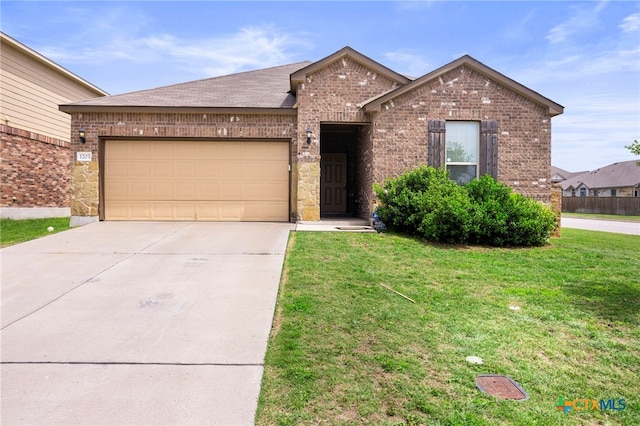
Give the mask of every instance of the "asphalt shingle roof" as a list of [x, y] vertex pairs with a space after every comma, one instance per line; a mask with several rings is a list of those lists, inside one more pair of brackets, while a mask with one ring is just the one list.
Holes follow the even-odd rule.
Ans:
[[576, 188], [581, 184], [585, 184], [589, 189], [598, 188], [616, 188], [632, 186], [640, 184], [640, 167], [635, 159], [630, 161], [620, 162], [611, 164], [593, 171], [589, 171], [572, 177], [562, 182], [563, 190], [571, 187]]
[[295, 103], [295, 97], [289, 93], [290, 87], [290, 74], [312, 63], [310, 62], [300, 62], [292, 64], [228, 75], [123, 94], [103, 97], [75, 103], [70, 105], [79, 106], [138, 107], [202, 107], [225, 108], [292, 108]]

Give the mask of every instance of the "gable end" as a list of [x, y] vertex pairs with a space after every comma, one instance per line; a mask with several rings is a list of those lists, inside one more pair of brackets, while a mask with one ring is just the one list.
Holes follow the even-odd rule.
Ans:
[[382, 104], [414, 89], [428, 82], [438, 78], [455, 69], [462, 66], [466, 66], [493, 81], [505, 87], [539, 105], [543, 106], [547, 110], [547, 114], [552, 117], [563, 113], [565, 108], [561, 105], [556, 103], [534, 91], [485, 65], [468, 55], [466, 55], [435, 70], [407, 84], [388, 93], [368, 101], [363, 107], [366, 112], [380, 112]]

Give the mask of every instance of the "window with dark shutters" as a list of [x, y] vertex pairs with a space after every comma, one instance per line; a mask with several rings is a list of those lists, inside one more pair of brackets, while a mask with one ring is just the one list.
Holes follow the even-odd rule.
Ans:
[[[478, 175], [481, 176], [488, 174], [497, 180], [498, 175], [498, 126], [497, 121], [491, 120], [484, 120], [480, 122], [478, 170]], [[446, 164], [446, 121], [434, 119], [428, 122], [428, 165], [435, 167], [440, 167]]]
[[498, 167], [498, 138], [497, 121], [481, 121], [480, 129], [479, 154], [479, 175], [482, 176], [487, 174], [497, 180], [498, 175], [497, 171]]
[[438, 168], [445, 164], [445, 138], [446, 120], [430, 120], [428, 124], [428, 165]]

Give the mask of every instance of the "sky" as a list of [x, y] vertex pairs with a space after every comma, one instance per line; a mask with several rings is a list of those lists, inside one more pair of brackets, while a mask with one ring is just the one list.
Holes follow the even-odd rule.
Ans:
[[113, 95], [245, 71], [304, 61], [318, 61], [347, 45], [401, 74], [419, 77], [466, 54], [565, 107], [565, 114], [552, 118], [552, 164], [569, 171], [593, 170], [611, 163], [639, 159], [624, 148], [640, 137], [640, 1], [353, 1], [257, 1], [82, 1], [58, 1], [50, 2], [1, 0], [0, 15], [2, 31], [91, 83]]

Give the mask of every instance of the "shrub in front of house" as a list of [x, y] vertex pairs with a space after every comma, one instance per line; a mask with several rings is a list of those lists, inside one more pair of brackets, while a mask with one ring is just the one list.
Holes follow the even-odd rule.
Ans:
[[374, 183], [374, 189], [382, 204], [377, 210], [380, 219], [388, 227], [399, 232], [421, 235], [430, 241], [448, 243], [462, 243], [467, 242], [471, 216], [471, 204], [466, 190], [450, 179], [446, 170], [421, 165], [396, 178], [387, 180], [383, 187]]
[[374, 184], [374, 189], [382, 204], [377, 209], [378, 216], [390, 229], [404, 233], [421, 236], [430, 241], [445, 243], [468, 243], [497, 246], [533, 246], [545, 244], [556, 225], [555, 217], [551, 211], [540, 203], [513, 192], [511, 188], [487, 176], [474, 180], [465, 186], [461, 186], [452, 181], [444, 168], [437, 169], [432, 167], [420, 166], [396, 178], [388, 179], [383, 186]]
[[556, 219], [552, 211], [540, 203], [515, 192], [509, 187], [495, 180], [491, 177], [486, 175], [479, 179], [475, 179], [465, 186], [471, 201], [471, 220], [469, 236], [469, 242], [477, 244], [500, 246], [539, 246], [545, 243], [556, 226]]

